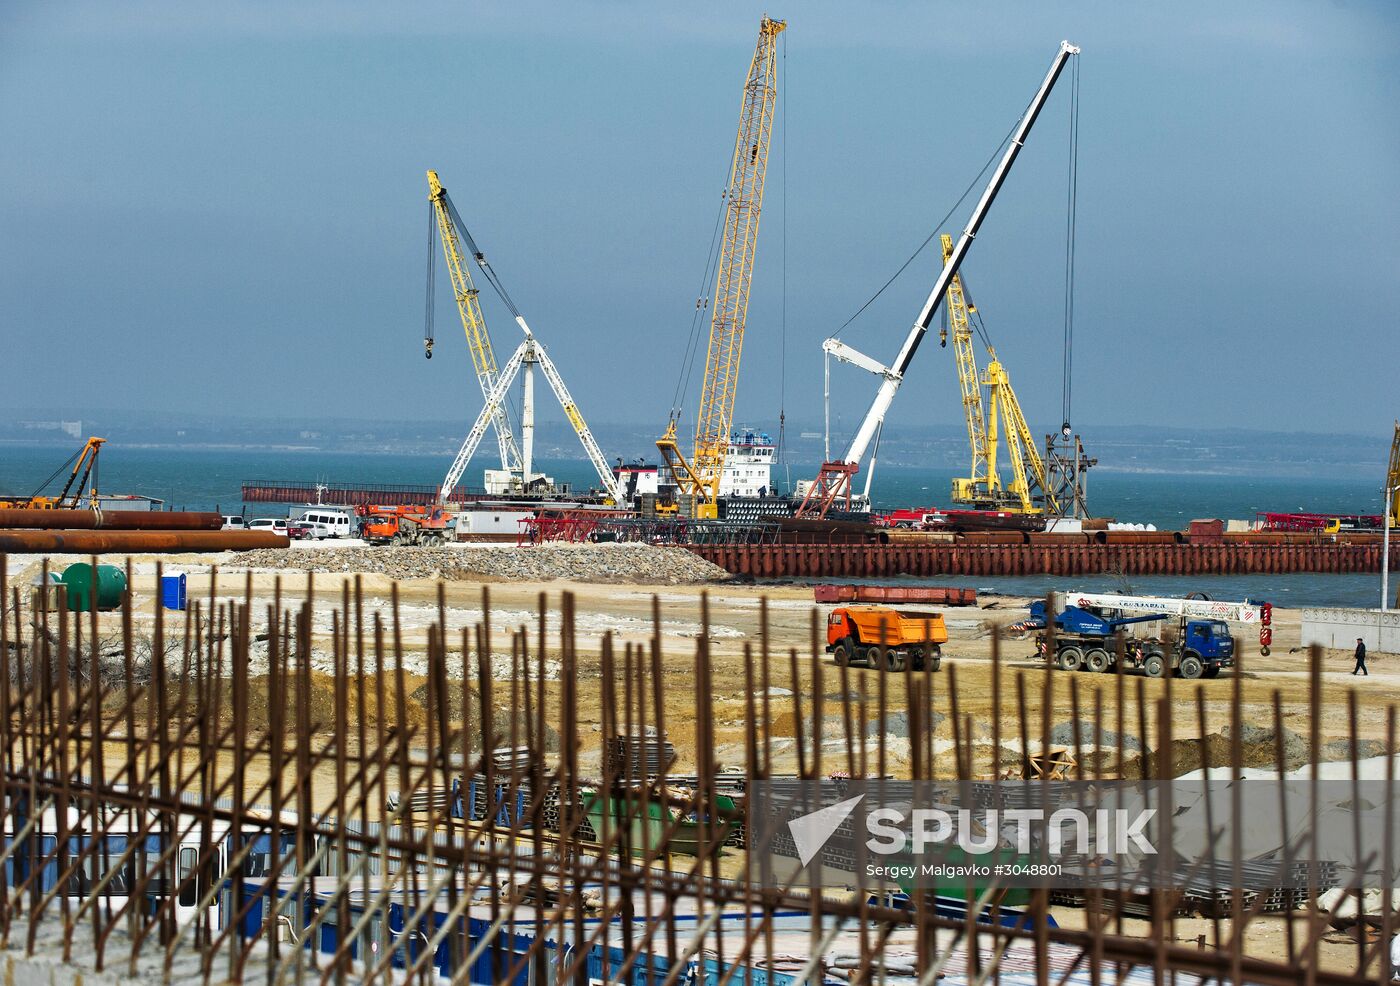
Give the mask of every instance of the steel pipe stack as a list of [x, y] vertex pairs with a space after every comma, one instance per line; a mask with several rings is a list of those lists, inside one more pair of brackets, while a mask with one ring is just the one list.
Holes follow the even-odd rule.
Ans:
[[0, 553], [76, 554], [93, 555], [116, 553], [129, 554], [212, 552], [266, 548], [286, 548], [291, 543], [286, 536], [261, 531], [152, 530], [102, 531], [79, 530], [0, 530]]
[[63, 509], [0, 509], [0, 529], [53, 530], [179, 531], [219, 531], [222, 526], [221, 514], [209, 512], [155, 512], [120, 510]]

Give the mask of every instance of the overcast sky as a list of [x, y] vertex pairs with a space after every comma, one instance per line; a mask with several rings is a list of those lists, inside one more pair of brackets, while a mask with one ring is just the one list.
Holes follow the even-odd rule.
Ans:
[[[481, 400], [442, 266], [438, 275], [436, 358], [422, 358], [427, 168], [437, 169], [474, 234], [560, 368], [589, 419], [666, 423], [731, 152], [742, 81], [764, 7], [752, 4], [353, 4], [23, 3], [0, 5], [0, 310], [6, 342], [4, 407], [124, 407], [268, 416], [472, 420]], [[822, 416], [822, 343], [904, 262], [972, 181], [1033, 94], [1063, 37], [1082, 46], [1074, 422], [1384, 433], [1399, 410], [1400, 341], [1400, 6], [1390, 2], [1122, 3], [843, 3], [769, 8], [790, 22], [735, 421], [774, 429], [779, 410], [810, 427]], [[1060, 83], [963, 268], [1034, 429], [1052, 430], [1060, 419], [1069, 85]], [[892, 360], [942, 261], [930, 248], [841, 337], [885, 363]], [[920, 352], [890, 417], [903, 426], [961, 420], [953, 354], [934, 338]], [[847, 433], [865, 410], [876, 381], [862, 370], [833, 369], [834, 413]], [[482, 300], [502, 360], [520, 334], [486, 290]], [[692, 432], [699, 373], [692, 378], [682, 434]]]

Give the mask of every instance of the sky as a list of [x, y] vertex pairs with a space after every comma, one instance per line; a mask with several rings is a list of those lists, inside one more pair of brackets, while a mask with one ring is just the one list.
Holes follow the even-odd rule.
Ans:
[[[733, 145], [741, 89], [762, 12], [788, 20], [735, 424], [816, 428], [823, 414], [821, 344], [882, 287], [974, 181], [1035, 92], [1063, 37], [1080, 46], [1072, 422], [1090, 435], [1094, 423], [1387, 434], [1400, 409], [1400, 195], [1400, 7], [1388, 2], [1046, 3], [801, 2], [786, 9], [750, 4], [502, 3], [8, 3], [0, 7], [0, 311], [7, 343], [2, 408], [118, 407], [181, 414], [460, 420], [464, 433], [482, 403], [439, 254], [435, 359], [422, 358], [428, 214], [425, 169], [438, 170], [462, 216], [592, 421], [667, 424]], [[1054, 430], [1061, 416], [1071, 86], [1056, 87], [962, 269], [1034, 430]], [[942, 266], [934, 245], [919, 255], [840, 338], [890, 363]], [[889, 418], [902, 426], [957, 424], [962, 414], [952, 352], [930, 338], [919, 352]], [[849, 435], [874, 396], [875, 377], [840, 364], [831, 369], [833, 434]], [[485, 313], [502, 361], [521, 336], [483, 283]], [[683, 403], [682, 436], [693, 431], [699, 371]], [[975, 193], [943, 229], [959, 232]], [[540, 385], [543, 417], [559, 417]]]

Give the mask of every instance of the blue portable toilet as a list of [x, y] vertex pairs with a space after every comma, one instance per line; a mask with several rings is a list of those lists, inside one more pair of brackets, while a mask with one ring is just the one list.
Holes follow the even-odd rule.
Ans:
[[182, 611], [186, 609], [187, 595], [187, 576], [183, 573], [170, 575], [163, 575], [161, 579], [161, 588], [162, 606], [167, 609]]

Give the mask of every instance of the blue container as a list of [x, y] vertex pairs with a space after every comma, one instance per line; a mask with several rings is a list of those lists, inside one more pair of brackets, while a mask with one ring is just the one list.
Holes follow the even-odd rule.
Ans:
[[161, 577], [161, 595], [163, 608], [184, 611], [187, 607], [187, 577], [184, 573], [176, 575], [166, 575]]

